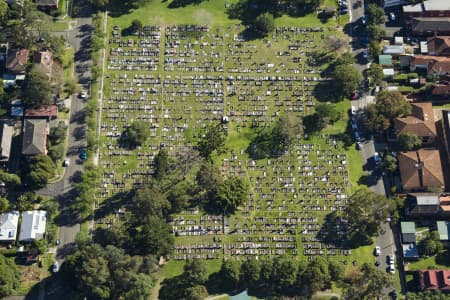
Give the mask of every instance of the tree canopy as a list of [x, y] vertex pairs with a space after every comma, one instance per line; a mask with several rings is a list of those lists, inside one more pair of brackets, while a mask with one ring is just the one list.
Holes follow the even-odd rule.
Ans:
[[121, 143], [126, 146], [132, 149], [145, 143], [149, 136], [149, 129], [147, 125], [144, 121], [134, 121], [123, 133], [121, 139]]
[[386, 19], [384, 10], [379, 6], [374, 3], [370, 3], [368, 6], [367, 15], [368, 13], [368, 24], [371, 25], [380, 25], [385, 23]]
[[7, 258], [2, 254], [0, 253], [0, 297], [5, 297], [11, 295], [14, 291], [14, 290], [18, 288], [20, 284], [20, 275], [19, 270], [14, 262], [11, 258]]
[[220, 184], [217, 188], [216, 194], [214, 196], [214, 203], [215, 209], [219, 212], [226, 214], [232, 213], [236, 210], [238, 206], [242, 205], [248, 198], [248, 184], [242, 177], [228, 177], [222, 184]]
[[333, 80], [333, 84], [335, 92], [335, 96], [340, 99], [347, 97], [355, 90], [357, 90], [362, 79], [360, 72], [352, 65], [348, 64], [341, 64], [336, 66], [334, 71], [332, 75]]
[[214, 151], [220, 154], [225, 149], [223, 149], [227, 135], [226, 131], [220, 123], [212, 124], [205, 128], [201, 137], [198, 143], [198, 149], [201, 155], [205, 158], [209, 158]]
[[51, 97], [52, 91], [50, 83], [49, 78], [46, 74], [41, 72], [36, 69], [32, 69], [27, 75], [23, 85], [22, 92], [22, 97], [24, 105], [28, 108], [39, 108], [44, 105], [48, 105], [53, 102]]
[[383, 80], [384, 77], [383, 70], [382, 66], [374, 63], [372, 63], [367, 71], [367, 73], [371, 80], [370, 81], [371, 86], [377, 86], [381, 84]]
[[37, 155], [32, 157], [31, 156], [28, 166], [27, 170], [24, 171], [23, 175], [26, 179], [24, 181], [28, 182], [31, 186], [35, 188], [39, 188], [43, 187], [47, 184], [49, 179], [53, 177], [55, 173], [55, 167], [54, 163], [49, 156]]
[[407, 133], [401, 133], [398, 137], [397, 142], [400, 148], [404, 151], [409, 151], [414, 150], [420, 148], [422, 144], [422, 140], [417, 134], [413, 133], [405, 132]]
[[272, 14], [268, 12], [265, 12], [258, 16], [253, 23], [253, 26], [256, 33], [261, 36], [266, 36], [275, 29], [274, 18]]

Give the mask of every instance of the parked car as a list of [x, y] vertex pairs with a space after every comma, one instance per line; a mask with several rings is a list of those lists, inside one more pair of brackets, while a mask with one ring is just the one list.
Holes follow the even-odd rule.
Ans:
[[85, 160], [87, 159], [87, 154], [86, 150], [82, 150], [79, 155], [80, 159]]
[[67, 167], [70, 166], [70, 159], [66, 158], [68, 159], [65, 159], [63, 163], [63, 167]]
[[367, 20], [366, 16], [363, 15], [360, 19], [362, 24], [365, 25], [366, 25], [367, 21]]
[[391, 274], [395, 274], [395, 265], [394, 264], [390, 264], [388, 268], [388, 269]]
[[363, 34], [361, 38], [361, 44], [363, 47], [367, 47], [368, 43], [368, 39], [367, 35]]
[[389, 18], [391, 21], [395, 21], [396, 19], [396, 15], [392, 12], [389, 13]]
[[357, 143], [356, 141], [356, 148], [357, 150], [361, 150], [362, 148], [362, 143], [358, 141]]
[[375, 256], [379, 256], [381, 253], [381, 248], [379, 246], [375, 246], [374, 253]]
[[57, 273], [59, 270], [59, 265], [57, 261], [52, 265], [51, 269], [53, 273]]
[[363, 50], [362, 53], [362, 55], [364, 59], [368, 59], [368, 51], [367, 50]]
[[79, 98], [83, 99], [87, 99], [87, 93], [84, 91], [83, 91], [79, 93]]
[[392, 265], [395, 264], [395, 259], [393, 255], [389, 255], [388, 254], [387, 259], [388, 264]]
[[342, 9], [341, 7], [340, 14], [347, 14], [348, 13], [348, 9], [346, 7], [343, 7]]
[[374, 156], [373, 157], [376, 164], [380, 163], [381, 162], [381, 158], [378, 152], [374, 152]]

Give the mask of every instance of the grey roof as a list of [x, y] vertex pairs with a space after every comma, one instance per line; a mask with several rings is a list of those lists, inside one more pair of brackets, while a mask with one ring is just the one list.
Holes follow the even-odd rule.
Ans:
[[444, 18], [442, 17], [436, 18], [432, 17], [434, 18], [414, 18], [412, 22], [412, 31], [427, 32], [438, 32], [449, 31], [450, 29], [450, 18]]
[[406, 12], [416, 12], [435, 11], [450, 11], [450, 3], [449, 1], [441, 0], [430, 0], [420, 3], [403, 6], [403, 11]]
[[46, 145], [47, 125], [47, 121], [40, 119], [25, 119], [24, 124], [23, 136], [22, 147], [22, 155], [30, 155], [45, 154]]
[[0, 148], [0, 160], [7, 160], [9, 159], [11, 146], [13, 133], [13, 126], [7, 125], [9, 124], [4, 123], [2, 127], [2, 132]]
[[32, 211], [26, 211], [22, 213], [22, 221], [20, 229], [19, 241], [25, 241], [38, 240], [43, 238], [45, 232], [46, 224], [46, 211], [40, 210], [34, 210]]
[[383, 54], [402, 54], [406, 51], [404, 51], [404, 47], [400, 45], [387, 45], [383, 47]]
[[417, 205], [440, 205], [439, 194], [435, 193], [411, 193], [407, 195], [409, 195], [415, 198], [416, 200]]
[[416, 237], [414, 233], [403, 233], [402, 236], [402, 243], [415, 243], [416, 241]]
[[446, 221], [437, 221], [437, 229], [439, 234], [440, 240], [441, 240], [449, 241], [450, 223]]

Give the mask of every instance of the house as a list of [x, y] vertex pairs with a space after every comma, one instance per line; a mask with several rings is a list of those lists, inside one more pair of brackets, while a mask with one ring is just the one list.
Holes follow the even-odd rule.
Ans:
[[53, 64], [53, 53], [48, 50], [44, 50], [46, 51], [38, 51], [34, 53], [33, 61], [35, 65], [45, 73], [47, 74], [51, 73], [51, 69]]
[[420, 288], [422, 291], [433, 290], [439, 290], [445, 292], [450, 292], [450, 270], [419, 270], [418, 273]]
[[412, 19], [411, 25], [411, 29], [412, 35], [417, 36], [422, 36], [443, 35], [450, 35], [450, 18], [433, 17], [429, 17], [425, 18], [421, 17]]
[[444, 188], [444, 180], [440, 155], [438, 150], [426, 149], [421, 149], [417, 151], [402, 152], [398, 154], [399, 167], [403, 188], [406, 191], [412, 191], [425, 190], [431, 188], [441, 189]]
[[402, 222], [400, 223], [401, 229], [401, 233], [402, 243], [406, 244], [411, 243], [415, 243], [416, 241], [416, 236], [415, 223], [413, 222]]
[[444, 242], [447, 242], [448, 244], [449, 239], [450, 227], [450, 223], [447, 221], [436, 221], [437, 229], [439, 235], [439, 239]]
[[57, 9], [58, 7], [58, 0], [36, 0], [35, 2], [37, 6], [43, 9]]
[[397, 56], [401, 55], [405, 53], [405, 50], [403, 46], [401, 45], [387, 45], [383, 46], [383, 54], [388, 55]]
[[428, 53], [429, 55], [440, 56], [450, 56], [450, 36], [433, 36], [435, 37], [428, 38], [427, 43], [428, 49]]
[[450, 98], [450, 81], [444, 80], [438, 82], [433, 84], [430, 89], [430, 96], [433, 98], [443, 98], [446, 100]]
[[45, 233], [47, 217], [46, 216], [46, 211], [42, 210], [35, 210], [31, 211], [26, 211], [22, 213], [22, 220], [19, 237], [19, 241], [23, 242], [37, 240], [42, 239]]
[[14, 50], [10, 51], [6, 59], [6, 69], [8, 73], [17, 74], [24, 74], [26, 70], [26, 66], [28, 62], [29, 50], [27, 49], [17, 49], [19, 50]]
[[19, 218], [19, 212], [17, 211], [10, 211], [4, 213], [0, 215], [0, 242], [12, 242], [16, 240]]
[[1, 132], [0, 153], [0, 164], [5, 165], [9, 162], [10, 155], [11, 149], [11, 145], [14, 131], [14, 127], [13, 126], [6, 123], [3, 123], [1, 127]]
[[421, 138], [424, 145], [429, 145], [433, 144], [436, 138], [437, 134], [434, 118], [433, 110], [431, 102], [426, 102], [422, 103], [411, 103], [411, 115], [404, 117], [398, 117], [394, 119], [394, 132], [396, 137], [404, 133], [411, 133], [415, 134]]
[[445, 217], [446, 217], [450, 216], [450, 194], [449, 194], [443, 193], [445, 194], [441, 194], [439, 198], [440, 202], [441, 215]]
[[58, 109], [57, 105], [47, 105], [37, 109], [26, 109], [24, 113], [24, 117], [29, 118], [45, 118], [49, 120], [56, 119], [58, 115]]
[[379, 55], [379, 64], [383, 66], [392, 66], [392, 55]]
[[36, 155], [41, 154], [46, 155], [47, 151], [46, 146], [48, 131], [48, 125], [46, 120], [40, 119], [25, 119], [23, 129], [22, 152], [23, 155]]
[[403, 6], [403, 13], [405, 18], [422, 17], [450, 17], [450, 2], [441, 0], [427, 0], [425, 1], [416, 3], [416, 4], [407, 5]]
[[450, 74], [450, 57], [446, 57], [426, 55], [418, 55], [414, 56], [410, 56], [410, 70], [415, 71], [420, 68], [428, 74], [433, 75], [445, 75]]
[[440, 213], [441, 209], [440, 204], [440, 195], [436, 193], [408, 193], [405, 202], [405, 211], [407, 216], [411, 217], [415, 217], [434, 216]]
[[405, 260], [417, 260], [419, 257], [418, 249], [417, 248], [416, 243], [411, 243], [407, 244], [402, 244], [402, 248], [403, 256]]

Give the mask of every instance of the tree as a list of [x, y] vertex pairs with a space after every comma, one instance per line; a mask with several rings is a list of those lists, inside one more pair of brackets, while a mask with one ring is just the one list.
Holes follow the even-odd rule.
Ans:
[[273, 259], [272, 268], [272, 272], [270, 276], [270, 280], [273, 285], [277, 291], [286, 291], [294, 287], [297, 279], [298, 266], [296, 261], [286, 256], [278, 256]]
[[419, 242], [419, 246], [420, 252], [427, 256], [432, 256], [437, 254], [443, 250], [443, 245], [440, 241], [439, 233], [436, 231], [432, 231], [425, 235], [425, 237]]
[[141, 145], [145, 143], [149, 136], [149, 131], [145, 122], [141, 121], [134, 121], [124, 132], [121, 138], [122, 143], [130, 148], [134, 148]]
[[331, 278], [328, 267], [329, 265], [325, 259], [321, 257], [315, 257], [309, 264], [303, 275], [306, 281], [311, 293], [314, 293], [320, 290], [331, 287]]
[[384, 90], [379, 93], [376, 98], [376, 107], [379, 114], [390, 120], [391, 120], [399, 116], [404, 116], [410, 114], [411, 110], [411, 106], [409, 102], [407, 102], [401, 93], [397, 91], [388, 91]]
[[339, 261], [331, 260], [330, 259], [328, 267], [330, 278], [335, 282], [339, 282], [343, 280], [345, 272], [345, 268], [343, 266]]
[[376, 194], [369, 190], [363, 189], [358, 190], [349, 198], [347, 210], [346, 209], [348, 224], [348, 234], [349, 240], [352, 246], [355, 246], [367, 244], [371, 242], [371, 238], [381, 232], [381, 225], [392, 212], [392, 203], [384, 196]]
[[198, 148], [200, 155], [205, 158], [209, 158], [211, 154], [215, 151], [220, 154], [223, 150], [227, 134], [222, 125], [219, 123], [217, 124], [212, 124], [205, 129], [199, 142], [198, 143]]
[[366, 110], [365, 108], [366, 118], [366, 124], [369, 130], [373, 133], [381, 135], [384, 133], [384, 130], [388, 129], [390, 125], [390, 121], [384, 116], [379, 114], [376, 105], [371, 103], [371, 104], [367, 105]]
[[179, 183], [172, 188], [168, 193], [167, 198], [170, 203], [171, 208], [170, 213], [178, 213], [185, 209], [189, 207], [191, 198], [191, 193], [194, 188], [190, 182], [184, 181]]
[[204, 261], [200, 259], [189, 259], [191, 260], [187, 260], [184, 266], [184, 271], [183, 275], [186, 281], [190, 284], [194, 286], [196, 285], [200, 285], [204, 284], [207, 280], [208, 279], [208, 275]]
[[228, 177], [222, 184], [218, 186], [216, 194], [214, 198], [214, 203], [217, 210], [226, 214], [234, 212], [238, 206], [242, 205], [246, 201], [248, 197], [248, 185], [246, 181], [240, 177]]
[[223, 283], [230, 286], [232, 289], [236, 289], [238, 285], [240, 277], [240, 262], [236, 260], [234, 260], [228, 259], [230, 260], [223, 260], [221, 268], [220, 273], [223, 279]]
[[355, 62], [355, 58], [353, 54], [350, 52], [345, 52], [336, 58], [336, 59], [334, 63], [335, 67], [341, 65], [350, 65], [354, 63]]
[[3, 182], [6, 186], [8, 188], [14, 188], [20, 185], [21, 185], [21, 181], [20, 177], [16, 174], [10, 173], [0, 170], [0, 182]]
[[133, 249], [129, 249], [134, 253], [142, 255], [147, 255], [149, 254], [154, 255], [157, 257], [164, 256], [170, 253], [173, 248], [174, 241], [174, 237], [171, 233], [172, 228], [163, 220], [156, 217], [152, 217], [144, 225], [130, 230], [130, 234], [133, 238]]
[[49, 179], [53, 177], [55, 173], [55, 166], [53, 162], [49, 156], [37, 155], [30, 158], [28, 167], [24, 174], [25, 179], [32, 187], [39, 188], [43, 187], [47, 184]]
[[362, 274], [361, 280], [357, 285], [362, 288], [363, 293], [360, 299], [376, 299], [383, 296], [383, 289], [390, 287], [392, 283], [392, 279], [384, 270], [379, 269], [374, 266], [367, 263], [364, 263], [361, 268]]
[[266, 12], [259, 15], [255, 20], [253, 24], [254, 29], [257, 34], [262, 36], [266, 36], [275, 29], [274, 18], [274, 16], [270, 13]]
[[334, 105], [326, 103], [320, 103], [316, 105], [316, 112], [318, 116], [319, 120], [322, 124], [325, 124], [325, 126], [329, 124], [333, 124], [338, 120], [340, 115], [339, 112]]
[[144, 186], [143, 188], [137, 189], [133, 200], [134, 206], [132, 210], [133, 212], [133, 222], [136, 224], [144, 224], [151, 218], [156, 217], [161, 218], [166, 217], [170, 209], [170, 203], [167, 199], [165, 195], [156, 187], [152, 187]]
[[201, 166], [198, 172], [197, 171], [196, 179], [198, 186], [209, 193], [211, 192], [215, 193], [217, 187], [223, 184], [223, 178], [221, 174], [220, 169], [211, 162], [204, 162]]
[[7, 258], [2, 254], [0, 252], [0, 275], [1, 273], [0, 282], [0, 297], [5, 297], [11, 295], [14, 291], [14, 290], [18, 288], [20, 284], [20, 276], [19, 269], [11, 258]]
[[96, 7], [100, 9], [104, 8], [105, 7], [109, 4], [109, 0], [90, 0], [89, 2], [95, 6]]
[[379, 41], [375, 40], [370, 40], [368, 46], [368, 56], [373, 60], [377, 59], [378, 57], [381, 53], [381, 45]]
[[2, 197], [0, 197], [0, 214], [6, 212], [9, 208], [9, 202], [6, 198]]
[[384, 76], [383, 72], [383, 68], [379, 65], [374, 63], [372, 63], [367, 71], [367, 73], [370, 78], [370, 85], [373, 86], [379, 86], [383, 81]]
[[397, 170], [398, 165], [397, 160], [394, 156], [388, 154], [384, 156], [382, 161], [381, 164], [382, 169], [392, 174], [393, 173]]
[[4, 18], [7, 15], [8, 11], [8, 3], [7, 5], [6, 1], [1, 1], [0, 4], [0, 20]]
[[369, 26], [372, 25], [380, 25], [385, 23], [386, 22], [385, 13], [383, 9], [377, 5], [373, 3], [370, 3], [368, 6], [368, 20]]
[[386, 35], [386, 32], [380, 27], [376, 25], [372, 24], [365, 27], [370, 40], [375, 40], [379, 41], [382, 37]]
[[27, 76], [24, 82], [22, 89], [22, 97], [24, 105], [28, 108], [39, 108], [44, 105], [48, 105], [52, 103], [51, 95], [52, 91], [49, 79], [47, 75], [41, 72], [36, 69], [32, 69]]
[[278, 121], [272, 131], [272, 149], [275, 149], [276, 153], [289, 149], [294, 142], [302, 135], [304, 131], [302, 119], [294, 114], [284, 114]]
[[353, 91], [357, 89], [362, 79], [360, 72], [352, 65], [337, 65], [332, 75], [334, 88], [335, 92], [335, 96], [339, 99], [344, 97], [348, 97], [351, 93]]
[[142, 22], [140, 20], [136, 19], [134, 19], [131, 24], [130, 31], [134, 33], [135, 32], [140, 32], [142, 30], [143, 26]]
[[207, 298], [208, 297], [208, 293], [206, 287], [203, 285], [196, 285], [187, 289], [186, 290], [186, 294], [185, 299], [188, 300], [202, 300]]
[[64, 121], [59, 121], [58, 125], [55, 127], [50, 128], [49, 139], [52, 145], [55, 145], [60, 143], [65, 140], [67, 130], [67, 126]]
[[244, 286], [249, 287], [256, 287], [260, 279], [261, 267], [261, 263], [260, 261], [253, 258], [251, 259], [245, 260], [241, 265], [240, 276], [241, 274], [240, 281]]
[[58, 144], [49, 148], [48, 153], [48, 154], [55, 163], [64, 157], [64, 144]]
[[124, 248], [128, 241], [128, 237], [126, 233], [120, 225], [114, 224], [107, 228], [97, 227], [94, 233], [94, 241], [104, 247], [108, 245], [112, 245], [118, 248]]
[[161, 180], [166, 174], [168, 170], [168, 154], [166, 150], [162, 148], [155, 157], [154, 161], [155, 167], [155, 172], [154, 176], [157, 180]]
[[403, 151], [409, 151], [417, 149], [421, 147], [422, 143], [422, 139], [416, 134], [415, 133], [405, 132], [406, 133], [402, 133], [399, 135], [397, 140], [398, 144]]
[[328, 49], [329, 52], [333, 52], [333, 53], [345, 47], [348, 43], [347, 39], [343, 37], [333, 36], [328, 36], [326, 39], [326, 45]]

